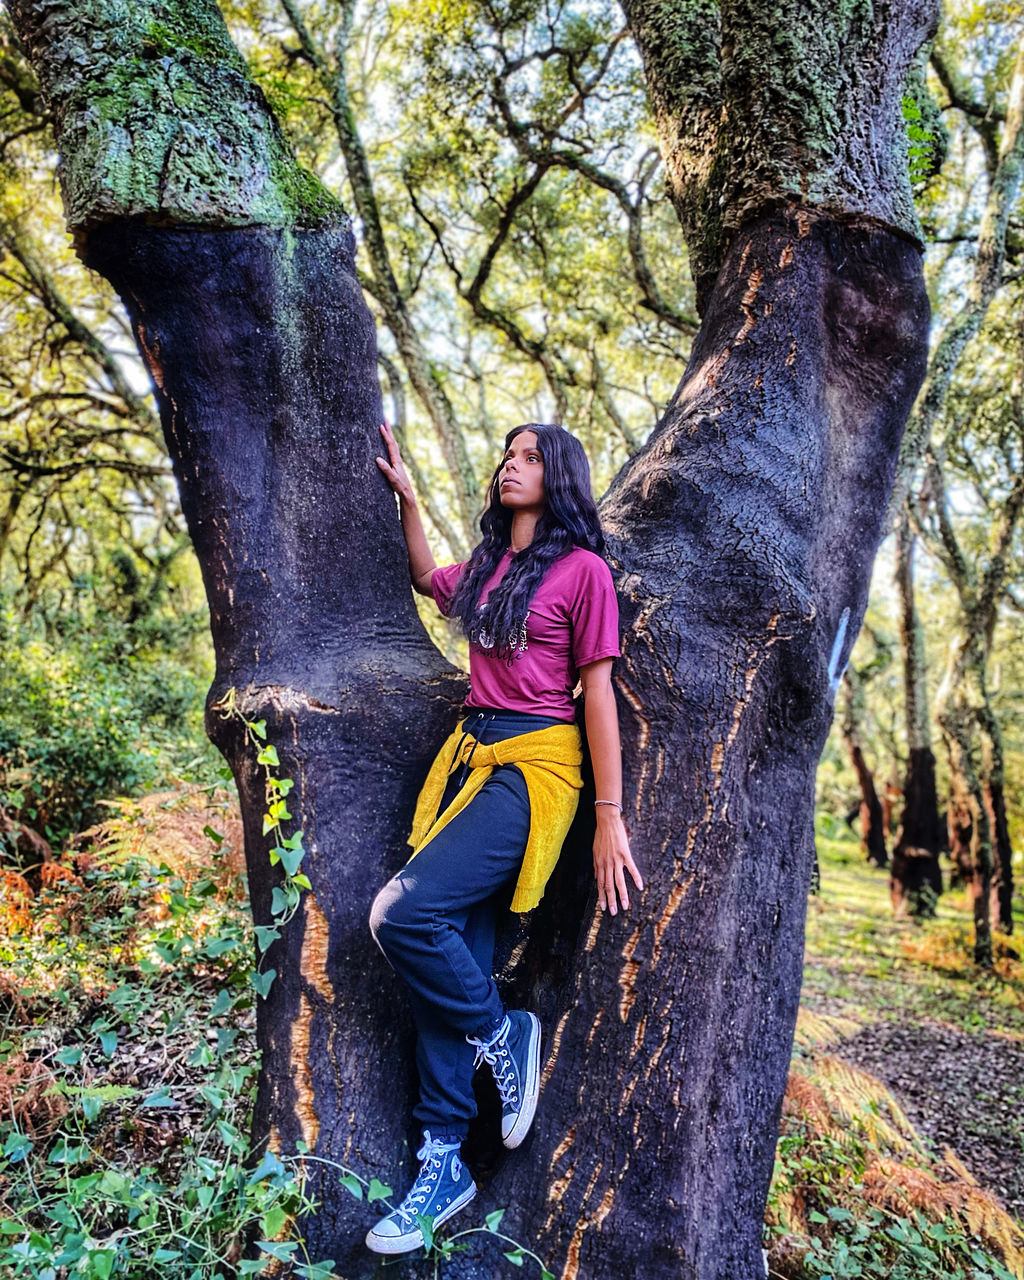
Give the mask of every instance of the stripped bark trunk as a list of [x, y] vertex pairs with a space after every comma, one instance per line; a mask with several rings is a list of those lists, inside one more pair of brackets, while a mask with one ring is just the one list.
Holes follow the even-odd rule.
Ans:
[[874, 782], [874, 776], [865, 758], [860, 738], [859, 722], [863, 711], [863, 692], [859, 676], [849, 666], [842, 680], [845, 693], [843, 712], [840, 722], [840, 732], [849, 752], [860, 790], [859, 817], [859, 834], [861, 847], [868, 861], [879, 867], [887, 867], [889, 861], [886, 843], [884, 813]]
[[890, 888], [895, 913], [908, 912], [917, 917], [933, 915], [943, 886], [939, 856], [945, 845], [939, 809], [927, 698], [924, 635], [915, 603], [913, 569], [914, 542], [905, 508], [896, 522], [896, 577], [901, 609], [901, 645], [903, 654], [905, 715], [908, 744], [908, 763], [904, 782], [902, 820], [894, 847]]

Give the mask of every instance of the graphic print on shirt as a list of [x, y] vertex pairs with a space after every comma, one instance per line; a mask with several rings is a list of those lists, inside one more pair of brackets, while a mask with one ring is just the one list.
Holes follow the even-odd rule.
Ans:
[[[514, 660], [527, 651], [528, 647], [527, 629], [526, 624], [531, 612], [527, 610], [522, 622], [515, 632], [509, 634], [506, 646], [510, 652], [510, 660]], [[479, 635], [475, 643], [483, 650], [490, 650], [494, 648], [494, 640], [490, 633], [484, 630]], [[478, 604], [477, 611], [483, 612], [485, 604]]]

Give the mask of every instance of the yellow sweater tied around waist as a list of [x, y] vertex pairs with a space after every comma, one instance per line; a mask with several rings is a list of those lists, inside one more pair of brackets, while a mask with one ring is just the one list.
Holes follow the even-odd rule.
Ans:
[[[531, 813], [528, 839], [511, 906], [512, 911], [527, 912], [539, 903], [577, 809], [582, 780], [581, 774], [582, 754], [580, 732], [576, 724], [554, 725], [485, 745], [464, 734], [462, 720], [436, 756], [418, 798], [409, 843], [413, 848], [413, 858], [470, 802], [497, 765], [515, 765], [521, 770], [527, 785]], [[436, 815], [451, 770], [468, 760], [470, 772], [466, 782], [445, 810]]]

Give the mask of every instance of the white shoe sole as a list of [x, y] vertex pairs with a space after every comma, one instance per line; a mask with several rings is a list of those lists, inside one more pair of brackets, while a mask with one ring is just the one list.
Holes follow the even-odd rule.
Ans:
[[528, 1013], [531, 1023], [531, 1036], [528, 1046], [527, 1059], [524, 1078], [521, 1082], [523, 1105], [508, 1135], [502, 1137], [505, 1148], [514, 1149], [519, 1146], [526, 1136], [533, 1121], [538, 1101], [539, 1089], [541, 1030], [539, 1018], [534, 1014]]
[[[366, 1245], [370, 1250], [380, 1254], [389, 1255], [403, 1254], [424, 1246], [424, 1239], [420, 1229], [417, 1225], [412, 1230], [397, 1236], [379, 1235], [372, 1228], [368, 1233], [365, 1240]], [[477, 1194], [476, 1184], [472, 1183], [470, 1187], [433, 1219], [434, 1231], [472, 1200]]]

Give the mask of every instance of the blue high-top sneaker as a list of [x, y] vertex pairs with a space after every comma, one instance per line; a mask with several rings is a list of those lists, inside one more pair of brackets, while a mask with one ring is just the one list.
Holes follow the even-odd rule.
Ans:
[[474, 1067], [485, 1061], [492, 1071], [502, 1103], [502, 1141], [507, 1148], [515, 1148], [523, 1141], [534, 1119], [539, 1091], [539, 1071], [541, 1028], [537, 1015], [522, 1011], [509, 1011], [492, 1039], [486, 1041], [467, 1036], [467, 1041], [477, 1049]]
[[448, 1143], [431, 1137], [429, 1130], [424, 1130], [423, 1145], [417, 1153], [421, 1168], [409, 1192], [398, 1207], [375, 1224], [366, 1236], [366, 1246], [380, 1254], [400, 1254], [414, 1250], [424, 1245], [424, 1238], [416, 1217], [428, 1218], [435, 1230], [475, 1197], [477, 1188], [469, 1171], [459, 1157], [461, 1143]]

